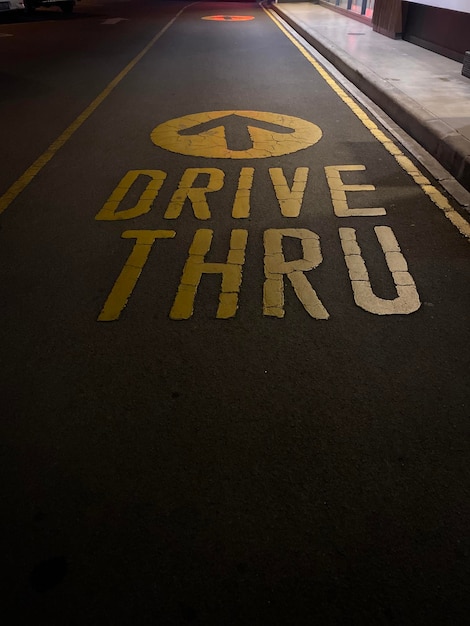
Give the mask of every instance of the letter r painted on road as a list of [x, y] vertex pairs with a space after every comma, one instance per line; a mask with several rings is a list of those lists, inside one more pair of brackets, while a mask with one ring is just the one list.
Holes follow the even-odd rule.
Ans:
[[230, 247], [226, 263], [205, 263], [205, 257], [210, 249], [213, 235], [213, 231], [208, 229], [198, 229], [195, 234], [183, 272], [178, 290], [170, 314], [170, 318], [176, 320], [189, 319], [193, 313], [196, 293], [203, 274], [222, 274], [222, 286], [219, 298], [219, 304], [216, 317], [220, 319], [226, 319], [235, 316], [238, 306], [238, 296], [242, 279], [242, 270], [245, 259], [245, 252], [247, 241], [248, 231], [243, 229], [234, 229], [231, 234]]
[[[216, 168], [188, 168], [184, 172], [179, 184], [178, 189], [175, 191], [164, 215], [165, 219], [175, 219], [179, 217], [183, 208], [186, 199], [190, 200], [193, 208], [194, 214], [197, 219], [204, 220], [210, 219], [211, 215], [206, 197], [207, 192], [214, 192], [222, 189], [224, 182], [224, 172]], [[206, 186], [198, 187], [193, 186], [197, 178], [201, 174], [205, 174], [209, 175], [209, 180]]]
[[[110, 221], [131, 219], [145, 214], [150, 211], [152, 204], [156, 198], [166, 178], [167, 174], [160, 170], [132, 170], [127, 172], [94, 219], [99, 220], [108, 220]], [[140, 196], [136, 205], [128, 209], [117, 211], [120, 205], [134, 184], [141, 176], [151, 178], [145, 189]]]
[[[329, 315], [304, 273], [319, 266], [322, 260], [319, 237], [316, 233], [306, 229], [269, 229], [264, 232], [264, 244], [265, 250], [264, 265], [266, 278], [263, 291], [263, 315], [281, 318], [284, 317], [284, 275], [289, 279], [298, 298], [309, 315], [316, 319], [328, 319]], [[282, 242], [283, 237], [293, 237], [301, 240], [304, 258], [286, 262], [283, 251]]]

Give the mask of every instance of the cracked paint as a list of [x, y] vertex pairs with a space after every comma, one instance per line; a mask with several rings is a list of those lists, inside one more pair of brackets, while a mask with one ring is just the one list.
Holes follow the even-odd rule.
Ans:
[[248, 235], [248, 231], [243, 229], [236, 229], [232, 230], [229, 250], [226, 263], [205, 263], [205, 257], [210, 249], [214, 230], [206, 229], [198, 229], [195, 234], [183, 271], [180, 283], [170, 314], [170, 318], [176, 320], [188, 319], [193, 315], [194, 305], [197, 290], [203, 274], [222, 274], [222, 282], [221, 289], [216, 317], [220, 319], [227, 319], [235, 316], [238, 307], [238, 296], [242, 279], [242, 270], [245, 259], [245, 252]]
[[282, 216], [295, 218], [299, 216], [302, 205], [305, 190], [308, 178], [309, 167], [300, 167], [295, 170], [292, 187], [290, 188], [283, 172], [282, 168], [269, 168], [269, 172], [279, 204]]
[[122, 311], [125, 307], [134, 289], [156, 239], [166, 239], [175, 237], [176, 232], [172, 230], [130, 230], [122, 233], [121, 237], [126, 239], [131, 238], [137, 239], [134, 246], [101, 311], [98, 317], [98, 321], [113, 321], [119, 319]]
[[[328, 319], [329, 315], [304, 273], [316, 268], [322, 262], [319, 235], [307, 229], [267, 229], [264, 234], [265, 258], [264, 256], [265, 280], [263, 291], [263, 315], [268, 316], [283, 318], [285, 314], [284, 305], [284, 275], [288, 278], [292, 285], [295, 293], [309, 315], [316, 319]], [[282, 237], [292, 237], [300, 239], [304, 258], [286, 262], [282, 248]]]
[[397, 293], [397, 297], [391, 300], [379, 298], [373, 292], [366, 265], [356, 238], [356, 231], [352, 228], [340, 228], [339, 232], [345, 260], [348, 270], [355, 302], [359, 307], [371, 313], [379, 315], [408, 314], [412, 313], [419, 309], [421, 304], [414, 280], [408, 270], [408, 265], [401, 251], [392, 229], [387, 226], [375, 226], [374, 230], [384, 254], [387, 265], [391, 273]]
[[[190, 200], [194, 214], [197, 219], [206, 220], [211, 218], [211, 214], [209, 208], [206, 198], [206, 193], [218, 191], [222, 189], [224, 182], [224, 172], [216, 168], [187, 168], [184, 173], [177, 189], [174, 193], [164, 215], [165, 219], [175, 219], [179, 217], [183, 208], [186, 199]], [[207, 185], [202, 187], [192, 187], [200, 173], [209, 175], [209, 181]]]
[[[109, 221], [131, 219], [145, 214], [149, 212], [167, 176], [165, 172], [161, 170], [131, 170], [126, 173], [94, 219]], [[133, 207], [124, 210], [118, 211], [119, 206], [133, 185], [141, 175], [150, 179], [144, 191], [140, 196], [138, 202]]]
[[236, 192], [232, 209], [232, 218], [248, 218], [250, 215], [251, 206], [250, 205], [251, 189], [253, 184], [254, 168], [250, 167], [243, 167], [240, 172], [237, 190]]
[[[156, 127], [151, 134], [151, 139], [156, 146], [180, 154], [210, 158], [228, 158], [232, 159], [263, 158], [288, 154], [308, 148], [318, 142], [322, 136], [322, 130], [316, 125], [300, 118], [268, 112], [228, 110], [224, 111], [204, 112], [170, 120]], [[232, 115], [242, 118], [247, 118], [246, 126], [252, 141], [252, 147], [245, 150], [233, 150], [228, 147], [224, 125], [217, 126], [194, 135], [180, 134], [182, 132], [221, 118], [225, 118]], [[287, 133], [270, 131], [255, 126], [255, 121], [281, 126], [292, 131]]]
[[336, 217], [369, 216], [378, 216], [385, 215], [386, 211], [384, 207], [374, 208], [349, 208], [347, 197], [345, 192], [356, 192], [375, 191], [375, 186], [366, 184], [346, 184], [342, 181], [340, 172], [345, 171], [363, 171], [367, 168], [363, 165], [336, 165], [324, 167], [325, 172], [331, 195], [334, 210]]

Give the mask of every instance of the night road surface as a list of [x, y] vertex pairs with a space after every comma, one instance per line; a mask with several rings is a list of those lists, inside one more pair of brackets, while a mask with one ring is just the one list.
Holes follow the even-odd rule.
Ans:
[[254, 3], [115, 2], [92, 0], [80, 4], [72, 18], [42, 9], [35, 18], [0, 16], [0, 151], [0, 281], [2, 537], [9, 624], [63, 626], [204, 624], [213, 626], [460, 625], [468, 618], [468, 471], [470, 250], [463, 213], [393, 137], [263, 8]]

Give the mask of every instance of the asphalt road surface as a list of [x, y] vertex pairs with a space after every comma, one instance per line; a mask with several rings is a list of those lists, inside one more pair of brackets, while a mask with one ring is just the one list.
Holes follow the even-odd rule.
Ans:
[[461, 625], [468, 619], [468, 473], [470, 248], [457, 207], [404, 149], [258, 4], [87, 0], [69, 18], [56, 9], [39, 10], [36, 17], [0, 14], [0, 297], [3, 587], [5, 624], [68, 626], [204, 624], [210, 626]]

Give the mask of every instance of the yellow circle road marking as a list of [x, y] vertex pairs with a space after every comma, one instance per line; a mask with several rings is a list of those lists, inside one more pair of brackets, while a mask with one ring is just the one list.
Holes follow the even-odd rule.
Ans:
[[322, 131], [318, 126], [301, 118], [269, 112], [228, 110], [197, 113], [170, 120], [156, 127], [150, 135], [154, 144], [169, 151], [190, 156], [233, 159], [262, 158], [290, 154], [310, 147], [321, 139]]
[[255, 16], [231, 15], [213, 15], [211, 16], [206, 16], [201, 18], [202, 20], [215, 21], [246, 21], [253, 20]]

